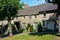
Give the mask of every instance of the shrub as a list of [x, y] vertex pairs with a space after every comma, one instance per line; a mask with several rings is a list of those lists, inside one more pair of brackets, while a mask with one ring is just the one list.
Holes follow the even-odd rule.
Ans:
[[12, 30], [13, 32], [15, 29], [15, 25], [13, 24], [11, 24]]
[[42, 26], [41, 22], [38, 22], [38, 29], [37, 27], [38, 32], [41, 32], [42, 30]]
[[13, 34], [17, 33], [16, 28], [15, 30], [15, 25], [13, 24], [11, 24]]
[[20, 28], [19, 32], [20, 31], [21, 34], [24, 30], [23, 28]]
[[16, 26], [13, 24], [11, 24], [11, 27], [14, 28]]
[[28, 32], [30, 32], [30, 28], [31, 24], [27, 24], [27, 28], [26, 28]]
[[27, 31], [31, 32], [35, 32], [35, 31], [33, 27], [33, 25], [29, 24], [27, 26]]
[[34, 27], [33, 29], [33, 25], [31, 25], [30, 28], [30, 32], [35, 32]]
[[26, 29], [28, 30], [28, 28], [32, 25], [28, 24], [27, 25]]

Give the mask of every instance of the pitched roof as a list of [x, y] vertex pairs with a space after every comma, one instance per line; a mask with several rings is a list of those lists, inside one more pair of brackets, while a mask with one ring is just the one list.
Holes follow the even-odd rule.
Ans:
[[58, 6], [56, 5], [58, 4], [46, 3], [48, 4], [44, 4], [31, 7], [25, 8], [21, 10], [18, 10], [18, 14], [16, 15], [29, 15], [34, 14], [38, 14], [38, 12], [46, 11], [55, 10], [56, 10]]

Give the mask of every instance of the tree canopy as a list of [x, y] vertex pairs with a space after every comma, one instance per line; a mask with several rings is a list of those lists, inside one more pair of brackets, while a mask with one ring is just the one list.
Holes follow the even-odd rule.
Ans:
[[49, 3], [50, 2], [51, 3], [60, 4], [60, 0], [47, 0], [45, 1]]
[[46, 0], [47, 3], [51, 3], [59, 5], [58, 6], [57, 11], [57, 15], [60, 15], [60, 0]]
[[[12, 36], [12, 32], [11, 23], [11, 19], [12, 19], [16, 16], [17, 12], [17, 10], [22, 9], [22, 7], [24, 4], [23, 3], [19, 3], [19, 0], [0, 0], [0, 20], [3, 20], [7, 18], [8, 20], [8, 32], [10, 36]], [[2, 25], [2, 27], [3, 27], [3, 26]]]
[[0, 0], [0, 20], [4, 20], [3, 19], [12, 17], [16, 16], [17, 12], [17, 10], [22, 9], [22, 7], [24, 4], [23, 3], [19, 3], [19, 0]]

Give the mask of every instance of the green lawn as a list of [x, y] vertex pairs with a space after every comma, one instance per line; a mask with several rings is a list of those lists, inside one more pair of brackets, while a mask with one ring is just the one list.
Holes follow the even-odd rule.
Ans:
[[30, 35], [26, 33], [24, 34], [18, 34], [11, 37], [9, 37], [1, 38], [0, 40], [56, 40], [56, 36], [51, 34], [39, 35]]

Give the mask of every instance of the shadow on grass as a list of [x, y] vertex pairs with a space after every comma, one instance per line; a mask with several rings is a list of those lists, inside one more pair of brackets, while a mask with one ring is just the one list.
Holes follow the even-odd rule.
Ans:
[[[0, 35], [0, 38], [8, 37], [9, 35], [9, 33], [7, 34]], [[15, 32], [12, 36], [17, 34], [21, 34], [19, 32]]]
[[33, 36], [37, 35], [40, 36], [47, 35], [48, 34], [57, 36], [57, 33], [55, 32], [37, 32], [33, 33], [29, 33], [29, 35], [33, 35]]
[[[58, 32], [33, 32], [31, 33], [27, 33], [30, 35], [37, 36], [35, 35], [41, 36], [49, 34], [50, 35], [58, 36], [57, 33]], [[10, 35], [2, 35], [0, 38], [3, 38], [8, 36]], [[16, 33], [19, 34], [21, 33]], [[17, 34], [12, 34], [15, 35]]]

